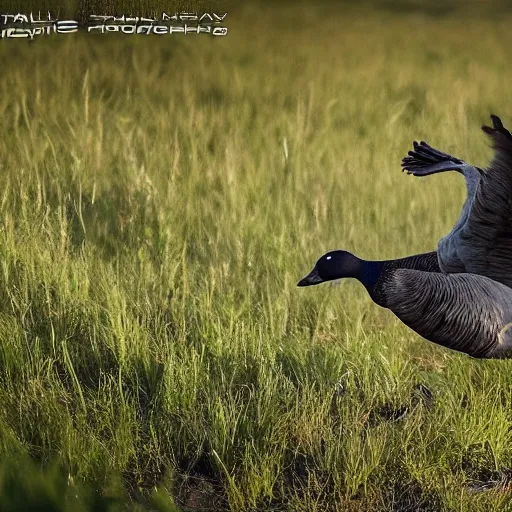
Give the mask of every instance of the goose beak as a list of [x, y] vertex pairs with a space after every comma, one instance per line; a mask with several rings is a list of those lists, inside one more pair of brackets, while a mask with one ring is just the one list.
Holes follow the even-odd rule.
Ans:
[[300, 287], [309, 286], [319, 284], [323, 282], [323, 280], [318, 273], [318, 272], [315, 267], [307, 276], [306, 276], [297, 283], [297, 286]]

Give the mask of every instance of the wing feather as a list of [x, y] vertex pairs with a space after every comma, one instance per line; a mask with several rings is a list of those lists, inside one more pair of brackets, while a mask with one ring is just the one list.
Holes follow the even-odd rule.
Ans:
[[483, 126], [483, 131], [491, 138], [494, 151], [494, 156], [488, 167], [482, 173], [475, 197], [470, 209], [468, 218], [460, 233], [460, 240], [459, 257], [464, 261], [466, 272], [483, 275], [512, 288], [512, 134], [504, 128], [500, 119], [492, 114], [493, 127]]

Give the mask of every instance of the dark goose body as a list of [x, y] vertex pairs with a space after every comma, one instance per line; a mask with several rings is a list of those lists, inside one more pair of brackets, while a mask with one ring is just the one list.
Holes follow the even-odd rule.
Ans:
[[429, 253], [396, 260], [374, 261], [364, 261], [345, 251], [332, 251], [321, 257], [311, 272], [299, 282], [297, 286], [306, 286], [346, 277], [356, 278], [364, 285], [373, 301], [377, 304], [392, 311], [402, 322], [424, 338], [442, 346], [479, 358], [504, 358], [512, 356], [512, 289], [483, 276], [471, 274], [446, 274], [439, 271], [436, 253]]
[[477, 358], [500, 358], [512, 356], [512, 289], [483, 276], [472, 274], [459, 274], [427, 273], [415, 270], [384, 270], [375, 290], [369, 290], [370, 295], [377, 304], [390, 310], [405, 324], [426, 339], [448, 348], [462, 352]]
[[437, 250], [441, 271], [451, 273], [467, 272], [488, 277], [507, 286], [512, 288], [512, 136], [497, 116], [492, 115], [493, 127], [482, 126], [483, 131], [490, 136], [495, 152], [492, 160], [486, 170], [472, 166], [457, 158], [433, 148], [424, 142], [414, 144], [414, 149], [402, 161], [403, 169], [416, 176], [423, 176], [450, 170], [458, 171], [464, 175], [468, 194], [458, 221], [450, 233], [439, 241]]

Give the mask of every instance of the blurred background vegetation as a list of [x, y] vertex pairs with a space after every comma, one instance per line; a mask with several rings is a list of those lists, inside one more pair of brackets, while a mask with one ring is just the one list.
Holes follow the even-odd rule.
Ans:
[[[214, 6], [227, 12], [228, 37], [130, 37], [79, 34], [0, 42], [0, 359], [0, 511], [23, 510], [383, 510], [511, 510], [509, 486], [512, 463], [512, 361], [474, 361], [423, 341], [374, 304], [354, 282], [299, 291], [295, 285], [325, 250], [342, 247], [366, 258], [384, 259], [433, 250], [457, 217], [466, 191], [458, 176], [440, 175], [422, 181], [401, 175], [399, 163], [417, 138], [483, 167], [490, 153], [479, 128], [493, 111], [510, 127], [511, 17], [508, 2], [375, 2], [233, 2]], [[2, 3], [2, 12], [64, 7], [72, 17], [96, 8], [142, 15], [144, 9], [180, 10], [176, 3], [148, 3]]]
[[[82, 0], [2, 0], [1, 7], [3, 12], [19, 12], [24, 13], [50, 10], [53, 13], [60, 12], [60, 18], [67, 17], [84, 21], [89, 14], [120, 14], [146, 16], [156, 15], [166, 12], [181, 11], [185, 12], [206, 11], [212, 9], [235, 10], [241, 7], [242, 3], [232, 0]], [[413, 13], [422, 13], [433, 16], [466, 16], [470, 14], [498, 17], [511, 13], [512, 5], [508, 0], [383, 0], [323, 0], [319, 2], [312, 2], [305, 0], [252, 0], [247, 2], [256, 7], [259, 5], [268, 7], [274, 6], [291, 8], [304, 7], [316, 8], [320, 10], [326, 7], [337, 7], [341, 9], [363, 8], [405, 15]]]

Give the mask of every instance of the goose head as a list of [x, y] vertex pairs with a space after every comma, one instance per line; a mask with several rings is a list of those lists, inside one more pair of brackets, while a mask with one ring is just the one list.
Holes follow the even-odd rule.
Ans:
[[347, 251], [339, 250], [335, 250], [324, 254], [316, 263], [312, 271], [306, 276], [298, 282], [297, 286], [301, 287], [314, 285], [342, 278], [360, 278], [362, 267], [362, 261], [351, 253]]

